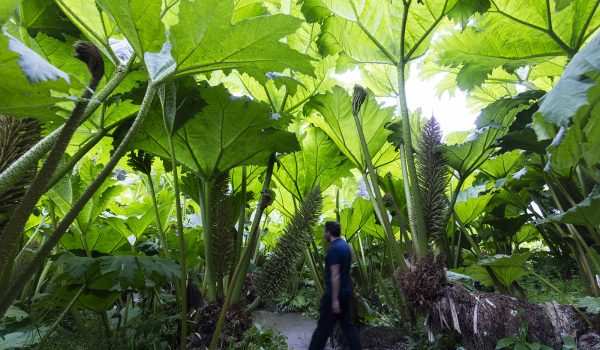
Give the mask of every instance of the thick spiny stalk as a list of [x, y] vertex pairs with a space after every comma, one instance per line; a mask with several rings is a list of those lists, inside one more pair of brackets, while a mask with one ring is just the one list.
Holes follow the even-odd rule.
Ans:
[[15, 278], [6, 291], [0, 297], [0, 315], [4, 314], [26, 282], [31, 278], [40, 265], [41, 267], [49, 254], [86, 204], [101, 186], [108, 177], [112, 175], [112, 172], [120, 160], [125, 154], [134, 135], [140, 128], [149, 110], [156, 91], [155, 85], [149, 83], [142, 105], [134, 122], [121, 143], [114, 152], [110, 159], [102, 170], [73, 205], [72, 207], [55, 229], [30, 263], [19, 276], [15, 276]]
[[352, 111], [366, 164], [367, 173], [365, 177], [368, 176], [371, 181], [366, 181], [366, 186], [371, 188], [373, 205], [378, 218], [382, 224], [394, 256], [394, 261], [397, 267], [404, 267], [404, 261], [402, 257], [402, 253], [400, 247], [397, 243], [382, 197], [376, 172], [371, 156], [369, 152], [367, 143], [359, 116], [360, 109], [367, 96], [367, 92], [360, 86], [355, 86], [354, 91], [354, 95], [352, 105]]
[[399, 91], [398, 98], [398, 102], [402, 123], [402, 139], [404, 147], [404, 159], [408, 173], [402, 173], [409, 185], [410, 191], [410, 196], [412, 200], [412, 205], [409, 209], [410, 214], [409, 219], [415, 250], [418, 258], [424, 257], [428, 249], [428, 243], [426, 238], [425, 223], [424, 216], [422, 210], [421, 201], [414, 155], [414, 151], [412, 146], [410, 122], [406, 96], [405, 76], [406, 62], [400, 62], [397, 67], [398, 85]]
[[44, 164], [36, 176], [9, 220], [0, 236], [0, 264], [3, 268], [0, 278], [0, 293], [5, 289], [12, 269], [14, 255], [18, 247], [18, 244], [22, 237], [25, 224], [40, 198], [46, 191], [53, 175], [76, 130], [83, 120], [86, 107], [88, 103], [104, 74], [104, 64], [101, 54], [95, 46], [89, 43], [77, 42], [75, 46], [77, 57], [88, 65], [92, 78], [89, 84], [89, 88], [84, 90], [83, 94], [65, 123], [61, 132], [54, 146]]
[[[130, 70], [135, 58], [133, 54], [127, 65], [117, 67], [115, 74], [100, 91], [91, 98], [91, 90], [87, 89], [73, 111], [69, 128], [75, 128], [66, 133], [64, 129], [69, 125], [64, 124], [43, 139], [22, 156], [0, 175], [0, 193], [12, 187], [31, 169], [37, 167], [37, 163], [48, 151], [54, 147], [54, 164], [49, 163], [45, 171], [46, 176], [38, 175], [40, 181], [33, 190], [27, 204], [30, 210], [21, 210], [18, 219], [11, 224], [15, 227], [23, 226], [35, 204], [39, 198], [44, 192], [51, 180], [52, 174], [59, 163], [62, 153], [56, 147], [61, 139], [65, 139], [70, 134], [100, 106], [123, 80]], [[12, 257], [23, 231], [11, 228], [9, 237], [5, 236], [0, 239], [0, 264], [3, 268], [0, 272], [0, 294], [7, 287], [12, 268]], [[91, 59], [90, 66], [97, 70], [100, 64], [96, 59]], [[95, 71], [93, 80], [98, 80], [102, 77]], [[77, 113], [83, 113], [75, 121], [73, 117]], [[97, 84], [93, 81], [89, 88], [96, 88]], [[40, 187], [44, 189], [40, 195]], [[80, 55], [83, 59], [87, 55]], [[47, 182], [44, 187], [42, 182]]]

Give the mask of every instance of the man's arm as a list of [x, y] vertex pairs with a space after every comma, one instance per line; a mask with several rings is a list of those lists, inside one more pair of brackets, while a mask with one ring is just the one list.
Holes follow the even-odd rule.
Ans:
[[330, 265], [331, 277], [332, 299], [332, 311], [337, 314], [342, 312], [341, 311], [339, 300], [340, 287], [341, 283], [340, 272], [340, 264]]

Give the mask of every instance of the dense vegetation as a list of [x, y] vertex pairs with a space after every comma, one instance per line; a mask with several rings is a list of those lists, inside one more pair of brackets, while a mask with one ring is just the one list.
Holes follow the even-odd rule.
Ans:
[[[205, 348], [255, 349], [285, 347], [281, 336], [252, 323], [249, 317], [259, 305], [286, 311], [314, 313], [322, 287], [324, 245], [321, 226], [327, 219], [339, 220], [356, 259], [353, 274], [359, 319], [366, 324], [409, 333], [411, 347], [426, 347], [426, 331], [413, 325], [424, 315], [434, 346], [481, 348], [540, 346], [573, 348], [581, 333], [557, 334], [537, 326], [545, 307], [528, 303], [554, 300], [570, 307], [553, 308], [593, 329], [600, 311], [600, 63], [600, 0], [269, 0], [4, 0], [0, 5], [0, 79], [0, 296], [0, 348]], [[406, 82], [411, 66], [418, 65], [422, 79], [442, 75], [439, 94], [465, 90], [472, 108], [481, 110], [473, 130], [443, 135], [437, 120], [408, 109]], [[362, 87], [346, 87], [332, 75], [354, 69], [362, 72]], [[487, 319], [513, 317], [505, 334], [477, 318], [480, 311]], [[481, 334], [491, 330], [499, 333], [482, 341]], [[493, 311], [480, 298], [499, 307]], [[396, 107], [383, 106], [392, 99]]]

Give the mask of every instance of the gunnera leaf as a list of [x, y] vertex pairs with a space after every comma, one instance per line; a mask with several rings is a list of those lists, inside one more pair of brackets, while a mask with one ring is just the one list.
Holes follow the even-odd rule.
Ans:
[[286, 226], [283, 234], [278, 241], [273, 252], [267, 259], [264, 265], [257, 274], [254, 280], [254, 284], [261, 297], [267, 302], [271, 302], [279, 292], [283, 290], [287, 284], [291, 275], [295, 273], [296, 267], [302, 258], [313, 233], [312, 228], [317, 221], [322, 208], [322, 196], [318, 185], [310, 191], [306, 196], [300, 207]]

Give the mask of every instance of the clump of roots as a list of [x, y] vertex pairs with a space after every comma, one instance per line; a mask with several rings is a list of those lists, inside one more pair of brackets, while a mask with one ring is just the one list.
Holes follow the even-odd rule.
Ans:
[[396, 274], [400, 287], [406, 300], [412, 307], [421, 309], [429, 304], [434, 299], [442, 293], [444, 287], [447, 283], [446, 274], [444, 268], [444, 258], [441, 254], [435, 258], [431, 252], [426, 257], [413, 264], [409, 264], [408, 269], [404, 271], [398, 271]]
[[443, 263], [444, 256], [435, 257], [430, 253], [426, 257], [409, 266], [407, 270], [397, 272], [397, 279], [406, 299], [410, 306], [427, 312], [426, 323], [430, 340], [434, 340], [434, 334], [453, 332], [459, 335], [465, 348], [481, 350], [494, 348], [500, 339], [514, 337], [518, 335], [524, 324], [528, 325], [526, 340], [557, 348], [561, 348], [563, 334], [567, 334], [574, 339], [589, 338], [589, 334], [594, 333], [572, 306], [554, 303], [534, 304], [517, 299], [509, 295], [469, 291], [459, 284], [447, 281]]
[[[206, 303], [198, 309], [199, 319], [195, 332], [191, 336], [189, 348], [196, 349], [204, 349], [209, 346], [213, 336], [221, 309], [220, 303]], [[242, 339], [244, 334], [252, 325], [252, 320], [245, 314], [243, 305], [239, 304], [230, 307], [227, 312], [221, 336], [223, 343], [221, 344], [222, 348], [226, 348], [231, 344]]]

